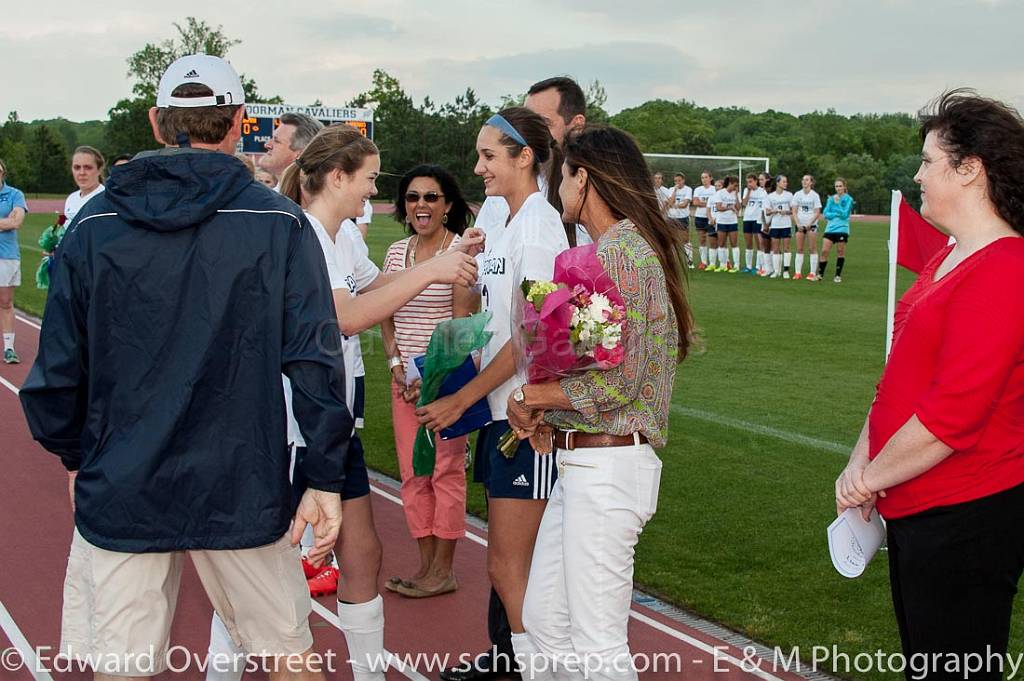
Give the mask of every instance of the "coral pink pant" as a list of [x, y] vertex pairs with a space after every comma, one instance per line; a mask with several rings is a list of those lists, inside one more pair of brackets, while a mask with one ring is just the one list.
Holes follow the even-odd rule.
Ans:
[[465, 460], [466, 436], [450, 440], [435, 439], [437, 452], [433, 476], [413, 476], [413, 447], [419, 424], [415, 415], [415, 404], [406, 403], [394, 383], [392, 383], [392, 408], [395, 442], [402, 483], [401, 492], [407, 523], [412, 537], [417, 539], [431, 536], [451, 540], [462, 538], [465, 534], [466, 483]]

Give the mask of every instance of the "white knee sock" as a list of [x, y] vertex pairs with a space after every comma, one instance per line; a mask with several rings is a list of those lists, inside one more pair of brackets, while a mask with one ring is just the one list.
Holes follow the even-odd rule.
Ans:
[[384, 649], [384, 621], [383, 598], [379, 595], [371, 601], [357, 604], [338, 603], [339, 624], [347, 643], [350, 663], [355, 681], [385, 681], [385, 670], [388, 662]]
[[701, 263], [707, 265], [708, 263], [708, 246], [699, 246], [699, 251]]
[[782, 264], [783, 258], [782, 254], [774, 253], [772, 255], [773, 272], [781, 272], [782, 268]]
[[721, 267], [725, 267], [728, 263], [728, 247], [719, 247], [719, 261]]
[[544, 658], [529, 633], [511, 633], [511, 643], [516, 656], [516, 661], [520, 664], [523, 681], [553, 681], [560, 677], [552, 672], [552, 660]]
[[811, 272], [817, 275], [819, 263], [819, 257], [817, 253], [812, 253], [810, 256], [810, 266]]
[[15, 333], [11, 332], [12, 333], [4, 333], [3, 338], [4, 350], [13, 349], [15, 340]]
[[792, 253], [787, 251], [783, 255], [784, 262], [784, 266], [788, 268], [791, 264]]
[[740, 260], [740, 248], [737, 246], [731, 248], [732, 254], [732, 262], [734, 268], [738, 268]]
[[709, 267], [714, 267], [717, 265], [718, 251], [716, 247], [708, 247], [708, 257]]
[[206, 681], [239, 681], [242, 677], [246, 664], [246, 652], [234, 643], [229, 634], [224, 623], [215, 611], [211, 623], [209, 651], [209, 662], [205, 677]]
[[[747, 249], [745, 253], [745, 261], [747, 269], [754, 269], [754, 251], [751, 249]], [[758, 269], [760, 269], [760, 254], [758, 251]]]
[[799, 274], [802, 272], [803, 265], [804, 259], [804, 253], [796, 253], [796, 261], [795, 272]]

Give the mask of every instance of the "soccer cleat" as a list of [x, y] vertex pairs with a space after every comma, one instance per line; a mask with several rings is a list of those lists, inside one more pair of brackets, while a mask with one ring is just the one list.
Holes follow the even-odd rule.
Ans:
[[312, 578], [307, 579], [307, 584], [309, 589], [310, 595], [314, 597], [332, 595], [337, 592], [340, 573], [337, 568], [330, 566], [322, 569]]
[[790, 274], [788, 270], [787, 270], [783, 272], [783, 274], [782, 278], [787, 280], [790, 279]]
[[815, 273], [811, 272], [806, 277], [807, 280], [812, 282], [819, 281], [820, 279]]
[[731, 274], [737, 274], [741, 271], [737, 268], [738, 267], [732, 266], [728, 268], [728, 272]]
[[804, 278], [800, 272], [797, 272], [793, 275], [792, 279], [795, 280], [800, 280]]
[[717, 272], [719, 268], [715, 265], [709, 265], [705, 270], [705, 271], [710, 272]]
[[17, 354], [13, 348], [9, 348], [4, 351], [4, 363], [9, 364], [16, 364], [20, 363], [20, 359]]
[[705, 270], [708, 268], [707, 264], [706, 264], [702, 262], [697, 267], [697, 269], [701, 270]]
[[778, 271], [774, 272], [770, 275], [770, 278], [780, 278], [781, 275]]
[[756, 275], [759, 276], [763, 277], [768, 276], [769, 273], [764, 269], [759, 269], [756, 271]]
[[838, 275], [833, 278], [834, 283], [838, 283], [837, 284], [842, 282], [842, 278]]

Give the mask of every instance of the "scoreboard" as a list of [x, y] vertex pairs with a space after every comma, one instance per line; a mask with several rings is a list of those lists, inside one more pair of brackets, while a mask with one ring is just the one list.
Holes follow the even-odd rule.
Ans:
[[280, 124], [280, 115], [289, 112], [304, 113], [320, 121], [326, 126], [342, 123], [355, 127], [365, 136], [373, 139], [373, 113], [371, 109], [316, 106], [303, 106], [283, 104], [246, 104], [246, 116], [242, 123], [241, 152], [247, 154], [262, 154], [266, 152], [265, 145], [272, 137], [274, 131]]

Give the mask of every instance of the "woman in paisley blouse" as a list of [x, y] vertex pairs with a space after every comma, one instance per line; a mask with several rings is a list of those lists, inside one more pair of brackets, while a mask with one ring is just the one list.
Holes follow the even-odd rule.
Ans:
[[655, 512], [662, 464], [654, 450], [666, 445], [671, 396], [677, 365], [688, 353], [693, 322], [684, 287], [678, 232], [669, 225], [649, 187], [649, 169], [633, 138], [614, 128], [587, 128], [566, 141], [562, 184], [563, 220], [583, 224], [598, 247], [597, 255], [624, 297], [627, 313], [623, 364], [609, 371], [590, 371], [550, 383], [523, 386], [509, 398], [509, 419], [519, 437], [526, 438], [551, 427], [560, 474], [538, 532], [522, 619], [534, 654], [548, 659], [527, 665], [524, 678], [547, 679], [555, 677], [537, 670], [551, 668], [551, 658], [601, 660], [602, 670], [591, 670], [591, 679], [637, 679], [637, 674], [629, 658], [627, 627], [632, 589], [634, 548], [643, 527]]

